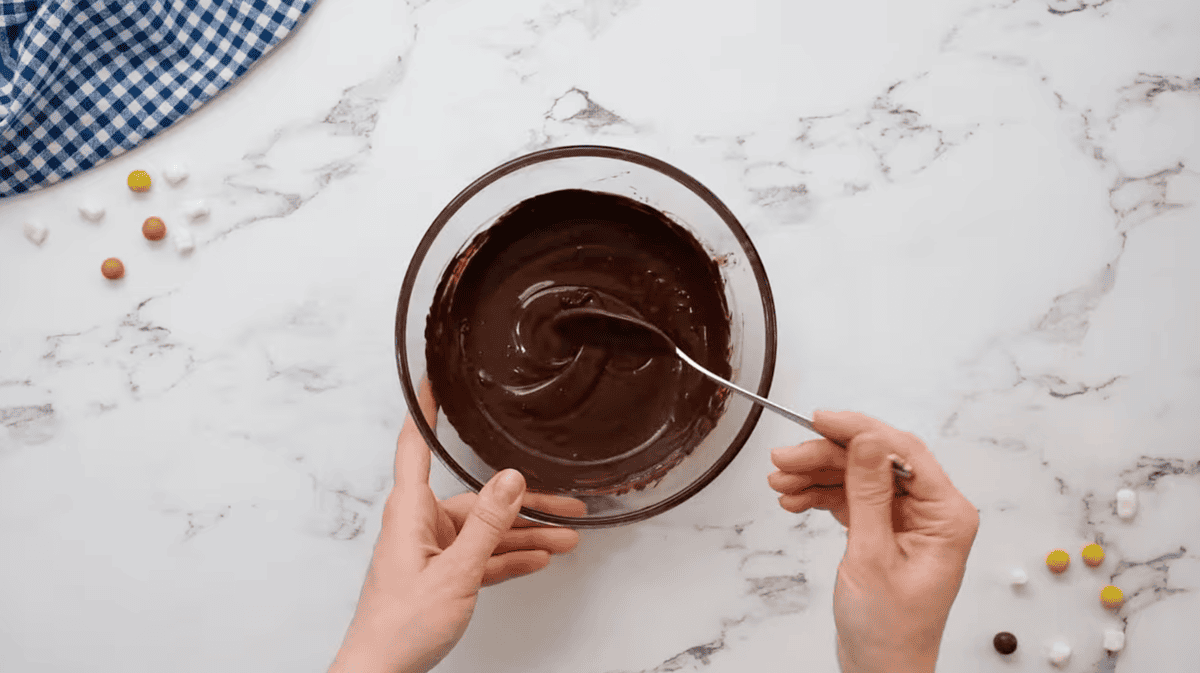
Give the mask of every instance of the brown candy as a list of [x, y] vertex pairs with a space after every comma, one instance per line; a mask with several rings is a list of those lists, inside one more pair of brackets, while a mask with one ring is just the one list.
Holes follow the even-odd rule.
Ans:
[[101, 269], [104, 277], [113, 280], [122, 278], [125, 271], [123, 263], [118, 258], [110, 258], [103, 261]]
[[148, 240], [155, 241], [162, 240], [166, 235], [166, 226], [162, 219], [158, 217], [149, 217], [144, 222], [142, 228], [142, 233]]

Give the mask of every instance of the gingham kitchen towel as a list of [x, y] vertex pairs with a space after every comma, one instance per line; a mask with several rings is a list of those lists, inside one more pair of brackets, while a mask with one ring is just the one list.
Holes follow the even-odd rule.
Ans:
[[63, 180], [129, 150], [194, 111], [241, 76], [292, 30], [317, 0], [0, 0], [0, 198], [34, 190]]

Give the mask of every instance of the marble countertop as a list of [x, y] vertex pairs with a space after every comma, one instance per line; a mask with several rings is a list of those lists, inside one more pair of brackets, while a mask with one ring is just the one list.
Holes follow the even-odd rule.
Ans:
[[[400, 283], [417, 240], [447, 200], [489, 168], [537, 148], [584, 143], [631, 147], [679, 166], [717, 193], [740, 218], [763, 257], [777, 300], [781, 347], [772, 396], [786, 406], [862, 410], [924, 437], [956, 484], [981, 511], [981, 528], [944, 639], [939, 668], [948, 671], [1052, 671], [1044, 648], [1060, 637], [1075, 651], [1061, 671], [1187, 671], [1200, 657], [1200, 348], [1200, 4], [1190, 0], [924, 0], [920, 3], [698, 2], [691, 0], [322, 0], [301, 29], [235, 87], [156, 140], [61, 185], [0, 203], [0, 669], [6, 672], [325, 671], [354, 610], [391, 478], [391, 454], [405, 411], [393, 357], [393, 324]], [[485, 590], [467, 636], [437, 670], [447, 673], [630, 673], [836, 670], [831, 598], [845, 532], [826, 512], [785, 513], [766, 483], [770, 448], [807, 438], [786, 421], [766, 414], [740, 456], [707, 490], [669, 513], [630, 527], [583, 531], [580, 547], [537, 575]], [[195, 234], [191, 255], [142, 239], [139, 223], [151, 213]], [[146, 198], [134, 198], [123, 182], [138, 167], [159, 179]], [[1141, 507], [1130, 522], [1115, 516], [1115, 492], [1133, 488]], [[1043, 560], [1057, 546], [1073, 553], [1070, 571], [1052, 577]], [[1118, 613], [1100, 607], [1098, 589], [1111, 582], [1128, 598]], [[1080, 563], [1079, 547], [1099, 540], [1109, 555], [1098, 569]], [[1003, 629], [1019, 636], [1020, 650], [1002, 659], [990, 642]], [[181, 208], [198, 197], [212, 206], [209, 218], [185, 225]], [[109, 283], [97, 268], [110, 255], [124, 259], [127, 278]], [[1105, 627], [1126, 633], [1126, 649], [1112, 657], [1100, 645]], [[435, 461], [434, 491], [449, 496], [463, 488]], [[173, 188], [160, 177], [176, 160], [188, 164], [192, 177]], [[50, 237], [37, 247], [21, 235], [28, 219], [46, 224]], [[81, 219], [76, 207], [92, 199], [108, 211], [99, 224]], [[1007, 581], [1014, 566], [1030, 574], [1021, 591]]]

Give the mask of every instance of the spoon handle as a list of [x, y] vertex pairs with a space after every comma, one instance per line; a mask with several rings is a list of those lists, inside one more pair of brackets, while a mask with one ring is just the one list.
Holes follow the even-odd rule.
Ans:
[[[684, 353], [680, 348], [676, 347], [676, 355], [689, 365], [708, 378], [764, 407], [773, 411], [795, 422], [805, 428], [817, 434], [821, 434], [815, 428], [811, 419], [805, 417], [741, 387], [712, 373]], [[900, 464], [898, 460], [893, 459], [893, 473], [903, 478], [912, 478], [912, 472]]]

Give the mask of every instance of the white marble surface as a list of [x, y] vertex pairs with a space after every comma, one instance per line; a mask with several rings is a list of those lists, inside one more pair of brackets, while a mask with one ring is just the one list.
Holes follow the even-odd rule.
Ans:
[[[943, 642], [941, 671], [1045, 671], [1050, 641], [1062, 636], [1074, 651], [1063, 671], [1186, 671], [1200, 658], [1200, 264], [1200, 4], [1190, 0], [925, 0], [920, 3], [648, 0], [323, 0], [299, 32], [235, 88], [159, 139], [63, 185], [0, 203], [0, 664], [2, 672], [324, 671], [352, 614], [390, 480], [390, 458], [404, 411], [392, 354], [394, 309], [402, 276], [415, 243], [443, 204], [484, 170], [536, 148], [585, 142], [631, 147], [674, 163], [712, 188], [742, 220], [763, 256], [778, 300], [781, 349], [773, 396], [789, 406], [860, 409], [924, 436], [957, 485], [981, 510], [982, 526]], [[784, 513], [766, 484], [769, 448], [803, 438], [788, 422], [767, 415], [738, 460], [706, 491], [668, 514], [635, 526], [583, 533], [579, 549], [536, 576], [486, 590], [467, 635], [438, 671], [509, 673], [836, 670], [830, 596], [845, 537], [827, 512]], [[139, 223], [153, 213], [196, 236], [191, 256], [140, 238]], [[1132, 522], [1115, 517], [1115, 492], [1133, 487], [1142, 505]], [[144, 199], [123, 185], [133, 168], [147, 168], [158, 182]], [[1116, 615], [1100, 607], [1097, 591], [1111, 580], [1129, 599]], [[1056, 546], [1073, 552], [1070, 571], [1052, 578], [1042, 560]], [[126, 261], [127, 278], [114, 284], [100, 277], [99, 262], [113, 254]], [[1016, 632], [1021, 649], [1004, 660], [990, 646], [997, 630]], [[1077, 550], [1098, 539], [1109, 553], [1100, 569], [1085, 567]], [[1111, 658], [1100, 647], [1108, 625], [1126, 632], [1125, 651]], [[38, 248], [21, 233], [27, 218], [43, 221], [50, 237]], [[209, 218], [185, 224], [184, 204], [201, 197], [212, 207]], [[161, 177], [176, 160], [187, 163], [191, 177], [174, 188]], [[450, 496], [461, 487], [435, 462], [435, 491]], [[83, 219], [76, 208], [90, 198], [107, 209], [99, 224]], [[1023, 590], [1008, 586], [1012, 566], [1030, 574]]]

